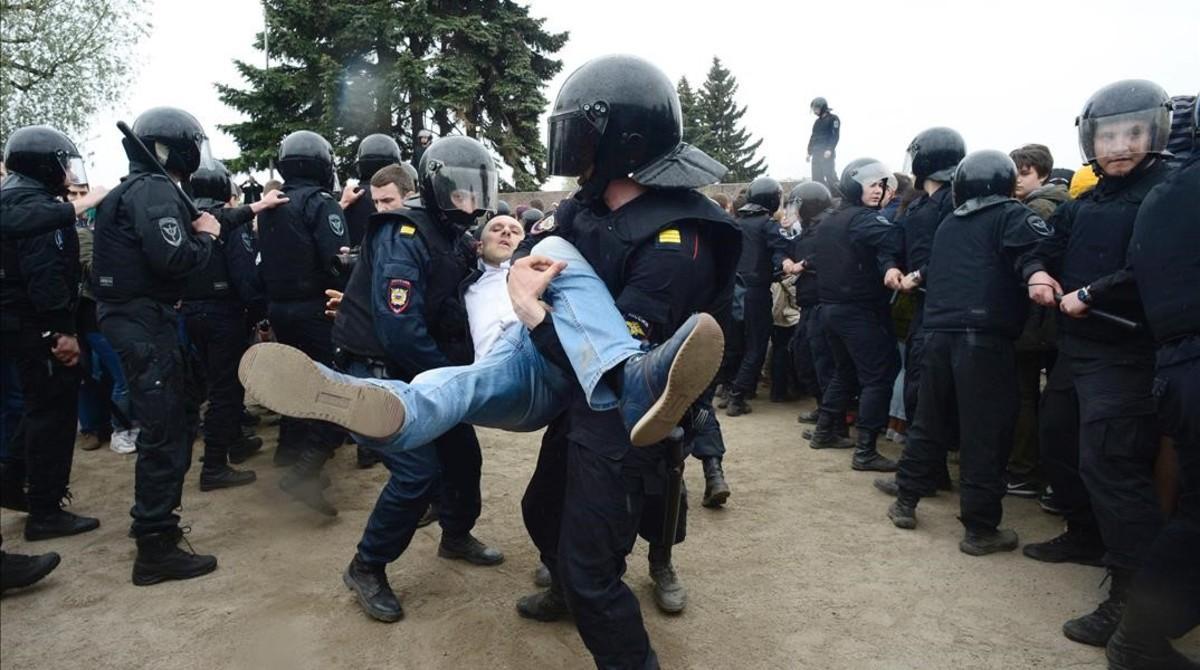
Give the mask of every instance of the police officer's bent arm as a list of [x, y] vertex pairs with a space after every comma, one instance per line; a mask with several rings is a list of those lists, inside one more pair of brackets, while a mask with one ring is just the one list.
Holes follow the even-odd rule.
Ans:
[[349, 277], [339, 256], [342, 248], [351, 246], [344, 213], [340, 206], [333, 199], [319, 198], [320, 210], [314, 220], [318, 222], [314, 234], [318, 256], [331, 276], [340, 278], [343, 285]]
[[44, 326], [54, 333], [73, 335], [76, 329], [73, 311], [75, 290], [68, 279], [76, 274], [68, 270], [65, 263], [74, 261], [65, 257], [62, 249], [56, 246], [55, 240], [61, 240], [61, 234], [43, 235], [23, 241], [18, 245], [20, 256], [20, 273], [27, 281], [27, 295], [41, 318]]
[[189, 224], [187, 212], [179, 201], [174, 186], [163, 177], [151, 177], [143, 180], [141, 187], [147, 190], [141, 197], [143, 201], [158, 203], [144, 209], [136, 208], [131, 212], [134, 219], [134, 227], [140, 238], [141, 246], [152, 272], [168, 278], [181, 278], [206, 264], [213, 250], [214, 236], [206, 233], [195, 234]]
[[11, 239], [20, 239], [36, 236], [68, 226], [74, 226], [76, 221], [76, 208], [74, 204], [39, 198], [37, 199], [27, 199], [17, 205], [0, 220], [0, 233]]
[[849, 232], [852, 240], [863, 244], [875, 250], [880, 273], [886, 275], [889, 270], [901, 268], [899, 260], [903, 244], [900, 235], [900, 227], [890, 223], [883, 216], [873, 213], [859, 215], [849, 225]]

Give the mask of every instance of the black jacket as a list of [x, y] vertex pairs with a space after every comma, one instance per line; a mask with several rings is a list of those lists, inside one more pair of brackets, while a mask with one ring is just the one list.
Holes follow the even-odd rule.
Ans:
[[809, 142], [807, 148], [807, 154], [815, 156], [827, 151], [835, 152], [840, 137], [840, 119], [836, 114], [826, 113], [816, 119], [813, 124]]
[[741, 252], [737, 272], [746, 288], [761, 288], [769, 290], [769, 286], [780, 274], [783, 260], [788, 257], [790, 246], [789, 242], [783, 235], [781, 227], [765, 212], [757, 212], [737, 216], [737, 221], [741, 229], [742, 237]]
[[[28, 237], [10, 237], [6, 234], [0, 240], [0, 307], [4, 332], [34, 331], [72, 334], [76, 332], [75, 311], [78, 301], [81, 275], [77, 232], [74, 225], [69, 225]], [[16, 225], [32, 230], [57, 222], [61, 208], [53, 206], [62, 203], [39, 182], [14, 173], [0, 185], [0, 218], [33, 217], [33, 221], [15, 221]]]

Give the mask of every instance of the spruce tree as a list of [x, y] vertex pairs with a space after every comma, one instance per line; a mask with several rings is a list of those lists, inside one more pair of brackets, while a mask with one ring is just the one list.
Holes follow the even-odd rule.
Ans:
[[739, 107], [734, 98], [739, 87], [732, 73], [722, 65], [719, 58], [714, 57], [706, 78], [697, 98], [699, 125], [707, 140], [696, 145], [730, 169], [725, 179], [730, 182], [747, 182], [763, 174], [767, 169], [763, 158], [755, 159], [755, 154], [763, 140], [752, 141], [749, 133], [740, 124], [746, 110], [745, 106]]
[[679, 97], [683, 119], [683, 141], [703, 150], [707, 139], [701, 125], [700, 110], [697, 97], [685, 75], [679, 81], [677, 85], [677, 92]]

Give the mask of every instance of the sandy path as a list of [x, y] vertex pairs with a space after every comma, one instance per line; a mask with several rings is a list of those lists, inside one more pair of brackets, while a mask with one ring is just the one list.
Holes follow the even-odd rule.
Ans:
[[[60, 551], [64, 563], [43, 585], [4, 597], [0, 611], [3, 668], [195, 668], [589, 668], [590, 657], [570, 624], [542, 624], [521, 620], [512, 605], [529, 590], [536, 555], [520, 521], [519, 502], [536, 457], [538, 437], [484, 430], [484, 514], [475, 532], [506, 551], [507, 562], [497, 568], [480, 568], [436, 558], [437, 527], [419, 530], [411, 548], [388, 572], [403, 600], [407, 619], [392, 626], [369, 621], [340, 581], [386, 472], [354, 469], [353, 448], [343, 448], [330, 467], [339, 518], [324, 522], [283, 500], [273, 486], [279, 474], [263, 455], [248, 463], [259, 471], [260, 483], [242, 490], [199, 493], [199, 463], [187, 475], [183, 516], [197, 549], [219, 555], [217, 573], [187, 582], [137, 589], [128, 580], [135, 547], [127, 533], [134, 460], [105, 450], [75, 453], [75, 510], [102, 517], [101, 530], [73, 538], [28, 544], [21, 537], [24, 516], [4, 510], [0, 523], [9, 552]], [[807, 405], [756, 403], [752, 416], [723, 420], [730, 449], [725, 465], [734, 494], [727, 509], [714, 512], [698, 506], [703, 481], [698, 462], [690, 461], [687, 476], [693, 506], [688, 541], [676, 551], [676, 564], [691, 593], [688, 609], [682, 616], [666, 617], [653, 609], [642, 542], [631, 557], [627, 580], [642, 601], [648, 629], [665, 668], [999, 668], [1103, 668], [1103, 651], [1066, 641], [1058, 629], [1066, 618], [1090, 610], [1103, 595], [1100, 568], [1042, 565], [1016, 553], [975, 559], [958, 552], [957, 497], [945, 496], [922, 503], [919, 531], [896, 531], [883, 515], [888, 499], [870, 488], [871, 476], [848, 469], [849, 452], [811, 451], [801, 439], [793, 416]], [[1007, 499], [1005, 520], [1028, 542], [1057, 534], [1060, 522], [1027, 500]], [[1179, 647], [1200, 656], [1200, 632], [1194, 631]], [[266, 427], [262, 433], [272, 447], [278, 430]], [[883, 451], [896, 457], [896, 446], [884, 441]]]

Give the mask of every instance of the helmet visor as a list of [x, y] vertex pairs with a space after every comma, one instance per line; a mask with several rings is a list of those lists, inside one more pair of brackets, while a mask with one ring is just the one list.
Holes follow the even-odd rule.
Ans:
[[220, 169], [218, 164], [213, 156], [209, 139], [205, 138], [200, 141], [199, 150], [200, 159], [199, 164], [199, 169], [216, 170]]
[[68, 156], [60, 159], [60, 163], [63, 169], [66, 178], [66, 182], [70, 185], [81, 186], [89, 184], [84, 163], [82, 158], [77, 156]]
[[1145, 155], [1162, 153], [1166, 148], [1170, 133], [1170, 112], [1164, 106], [1156, 108], [1081, 120], [1079, 126], [1079, 138], [1081, 153], [1085, 161], [1129, 159], [1140, 161]]
[[582, 177], [594, 164], [597, 151], [604, 128], [605, 123], [595, 124], [582, 110], [554, 115], [549, 119], [548, 172], [555, 176]]
[[483, 211], [494, 212], [497, 206], [498, 196], [497, 173], [492, 165], [482, 165], [473, 168], [439, 165], [431, 167], [431, 179], [438, 206], [442, 211], [453, 212], [475, 213]]
[[863, 166], [857, 169], [852, 177], [857, 182], [864, 187], [884, 181], [886, 188], [893, 191], [897, 188], [898, 184], [893, 173], [889, 170], [887, 166], [880, 162], [875, 162]]

